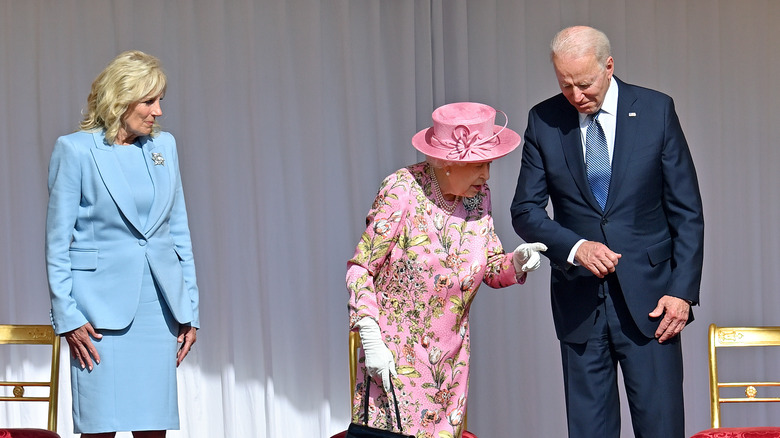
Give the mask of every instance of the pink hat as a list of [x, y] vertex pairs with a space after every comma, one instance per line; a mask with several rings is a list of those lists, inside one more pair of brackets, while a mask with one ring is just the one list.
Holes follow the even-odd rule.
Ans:
[[491, 161], [507, 154], [516, 148], [521, 142], [521, 136], [505, 126], [508, 121], [505, 113], [501, 112], [507, 120], [503, 126], [494, 124], [497, 111], [488, 105], [472, 102], [461, 102], [443, 105], [432, 112], [433, 126], [416, 133], [412, 139], [412, 143], [415, 148], [427, 156], [448, 161], [469, 162], [482, 162]]

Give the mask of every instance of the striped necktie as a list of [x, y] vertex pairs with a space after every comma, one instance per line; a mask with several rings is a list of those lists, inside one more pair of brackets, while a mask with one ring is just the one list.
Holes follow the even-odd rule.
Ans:
[[608, 195], [611, 172], [611, 166], [608, 148], [605, 135], [598, 118], [600, 111], [592, 116], [586, 132], [586, 158], [585, 156], [587, 178], [592, 191], [603, 212]]

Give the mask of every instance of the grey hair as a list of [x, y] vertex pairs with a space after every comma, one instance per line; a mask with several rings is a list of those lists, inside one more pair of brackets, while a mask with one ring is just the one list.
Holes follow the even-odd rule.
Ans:
[[429, 156], [426, 155], [426, 160], [433, 168], [438, 169], [442, 169], [446, 167], [455, 165], [460, 166], [464, 166], [468, 163], [459, 161], [451, 161]]
[[552, 61], [557, 57], [573, 57], [578, 58], [586, 55], [593, 54], [601, 67], [606, 68], [608, 58], [611, 56], [611, 46], [608, 38], [602, 31], [588, 26], [572, 26], [559, 31], [550, 43], [551, 52], [550, 56]]

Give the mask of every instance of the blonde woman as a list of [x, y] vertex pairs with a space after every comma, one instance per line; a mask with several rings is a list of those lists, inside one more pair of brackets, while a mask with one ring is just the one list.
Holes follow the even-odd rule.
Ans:
[[49, 166], [49, 198], [46, 226], [46, 259], [51, 301], [51, 319], [56, 332], [64, 337], [70, 347], [74, 432], [86, 437], [113, 437], [117, 431], [132, 431], [135, 437], [163, 438], [167, 430], [179, 428], [176, 380], [176, 369], [194, 344], [199, 323], [198, 290], [175, 141], [169, 133], [160, 131], [156, 119], [162, 115], [161, 103], [168, 82], [157, 58], [138, 51], [127, 51], [117, 56], [94, 80], [80, 131], [58, 138]]

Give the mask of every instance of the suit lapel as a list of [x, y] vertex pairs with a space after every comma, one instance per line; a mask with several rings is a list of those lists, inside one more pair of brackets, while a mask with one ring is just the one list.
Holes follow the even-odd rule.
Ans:
[[129, 222], [140, 232], [142, 229], [135, 201], [130, 187], [125, 178], [112, 145], [105, 144], [105, 138], [102, 132], [93, 133], [94, 146], [91, 151], [101, 178], [105, 186], [118, 208]]
[[583, 147], [579, 125], [579, 117], [577, 111], [567, 101], [565, 112], [560, 130], [561, 141], [566, 162], [576, 184], [583, 196], [598, 212], [602, 210], [591, 190], [587, 177], [583, 152]]
[[627, 173], [627, 164], [633, 152], [636, 142], [634, 138], [638, 129], [638, 123], [641, 115], [637, 103], [637, 98], [629, 86], [616, 78], [619, 88], [616, 122], [615, 141], [612, 162], [612, 172], [609, 189], [609, 194], [605, 208], [605, 212], [609, 210], [617, 196], [618, 192]]
[[169, 203], [171, 199], [171, 187], [173, 187], [173, 173], [171, 170], [172, 162], [167, 160], [161, 148], [158, 148], [154, 140], [150, 137], [146, 137], [142, 146], [144, 153], [144, 157], [151, 176], [154, 187], [154, 198], [147, 221], [144, 232], [148, 233], [156, 227], [162, 217], [166, 207]]

